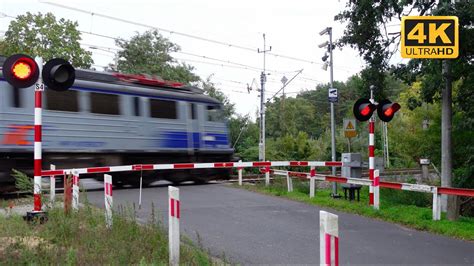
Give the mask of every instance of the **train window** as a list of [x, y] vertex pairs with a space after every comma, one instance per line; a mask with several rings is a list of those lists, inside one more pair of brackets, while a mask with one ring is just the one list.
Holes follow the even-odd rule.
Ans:
[[10, 87], [12, 90], [12, 106], [15, 108], [21, 108], [23, 107], [22, 104], [20, 92], [20, 90], [12, 87]]
[[56, 91], [51, 89], [47, 89], [44, 91], [46, 98], [46, 109], [51, 110], [60, 111], [75, 112], [79, 112], [78, 91], [74, 90], [60, 91]]
[[154, 118], [175, 119], [177, 119], [176, 102], [174, 101], [159, 100], [155, 99], [150, 99], [150, 116]]
[[138, 97], [133, 97], [133, 101], [134, 115], [136, 116], [140, 116], [140, 98]]
[[189, 103], [189, 118], [193, 120], [197, 119], [196, 106], [197, 105], [193, 103]]
[[116, 115], [120, 115], [119, 104], [119, 95], [109, 94], [97, 93], [91, 92], [90, 95], [91, 109], [91, 113], [101, 114]]
[[207, 105], [207, 110], [208, 114], [207, 119], [209, 121], [213, 121], [215, 122], [219, 121], [223, 121], [223, 114], [220, 106], [213, 105], [209, 105], [208, 107]]

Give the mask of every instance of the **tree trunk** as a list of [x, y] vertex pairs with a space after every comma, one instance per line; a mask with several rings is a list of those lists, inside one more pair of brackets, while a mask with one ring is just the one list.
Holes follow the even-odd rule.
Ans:
[[[445, 79], [445, 85], [442, 91], [442, 115], [441, 136], [442, 134], [441, 145], [441, 185], [445, 187], [452, 187], [452, 87], [451, 66], [451, 62], [448, 60], [443, 60], [443, 75]], [[456, 220], [458, 217], [457, 205], [455, 196], [446, 196], [443, 200], [447, 207], [447, 216], [448, 220]]]

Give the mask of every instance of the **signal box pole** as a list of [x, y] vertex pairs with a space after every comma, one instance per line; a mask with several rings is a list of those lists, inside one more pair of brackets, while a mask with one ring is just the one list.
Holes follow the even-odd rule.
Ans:
[[[369, 178], [372, 182], [374, 180], [375, 160], [374, 156], [375, 150], [375, 116], [372, 114], [369, 121], [369, 144], [368, 148], [369, 162]], [[374, 194], [373, 187], [371, 184], [369, 187], [369, 205], [373, 207], [374, 201]], [[370, 100], [374, 105], [374, 91], [373, 93], [374, 88], [372, 85], [370, 88], [371, 92], [370, 93], [371, 97]]]

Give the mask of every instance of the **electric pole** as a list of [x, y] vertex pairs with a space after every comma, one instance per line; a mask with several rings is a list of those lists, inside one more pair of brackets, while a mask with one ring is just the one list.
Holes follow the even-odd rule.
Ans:
[[260, 79], [261, 83], [260, 100], [260, 131], [259, 154], [259, 160], [261, 161], [265, 161], [265, 94], [266, 72], [266, 52], [272, 51], [271, 50], [271, 45], [267, 51], [266, 44], [266, 42], [265, 33], [263, 33], [263, 41], [264, 43], [263, 50], [257, 49], [258, 53], [263, 53], [263, 70], [261, 73]]

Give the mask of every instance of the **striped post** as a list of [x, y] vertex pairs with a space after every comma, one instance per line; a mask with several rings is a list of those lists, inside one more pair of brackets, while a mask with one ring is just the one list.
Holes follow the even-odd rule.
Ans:
[[433, 213], [433, 220], [440, 220], [441, 218], [441, 194], [438, 193], [438, 189], [439, 188], [435, 187], [433, 189], [433, 207], [432, 205]]
[[179, 226], [180, 216], [180, 207], [179, 188], [171, 186], [168, 187], [169, 199], [169, 265], [179, 265], [180, 241], [180, 230]]
[[374, 171], [374, 179], [372, 183], [373, 183], [374, 201], [374, 206], [373, 204], [374, 209], [379, 210], [380, 202], [380, 178], [379, 171], [378, 169]]
[[314, 166], [311, 166], [310, 171], [310, 193], [309, 197], [312, 198], [314, 198], [315, 194], [315, 185], [316, 187], [315, 181], [315, 177], [316, 173], [315, 168]]
[[[375, 159], [374, 160], [375, 144], [375, 140], [374, 136], [375, 128], [375, 118], [372, 116], [369, 121], [369, 150], [368, 148], [369, 156], [369, 178], [372, 182], [374, 179]], [[373, 205], [374, 204], [373, 185], [369, 186], [369, 205]]]
[[[236, 168], [238, 169], [238, 180], [239, 186], [242, 186], [243, 172], [243, 168], [241, 167]], [[239, 163], [242, 163], [242, 160], [239, 160]]]
[[[50, 204], [51, 208], [53, 208], [55, 203], [55, 195], [56, 187], [55, 189], [56, 179], [54, 175], [53, 175], [51, 176], [50, 177]], [[50, 170], [56, 170], [56, 166], [53, 164], [50, 165]]]
[[72, 209], [74, 210], [78, 210], [79, 208], [79, 175], [77, 171], [73, 171], [72, 176]]
[[292, 192], [293, 190], [293, 183], [291, 178], [289, 174], [289, 171], [287, 171], [286, 174], [287, 184], [287, 188], [288, 192]]
[[104, 174], [104, 193], [105, 213], [105, 219], [107, 228], [111, 228], [112, 226], [113, 221], [112, 216], [113, 200], [113, 196], [112, 187], [113, 189], [112, 182], [112, 176], [107, 174]]
[[267, 187], [270, 183], [270, 168], [271, 167], [267, 166], [265, 168], [265, 184]]
[[320, 265], [331, 265], [339, 266], [339, 253], [338, 249], [339, 245], [338, 240], [338, 216], [334, 214], [324, 211], [320, 211]]
[[[34, 128], [34, 211], [38, 212], [42, 210], [41, 189], [42, 153], [42, 90], [44, 89], [44, 85], [40, 74], [37, 82], [35, 88]], [[37, 64], [39, 69], [39, 73], [41, 73], [43, 64], [43, 59], [40, 57], [36, 57], [35, 60]]]

